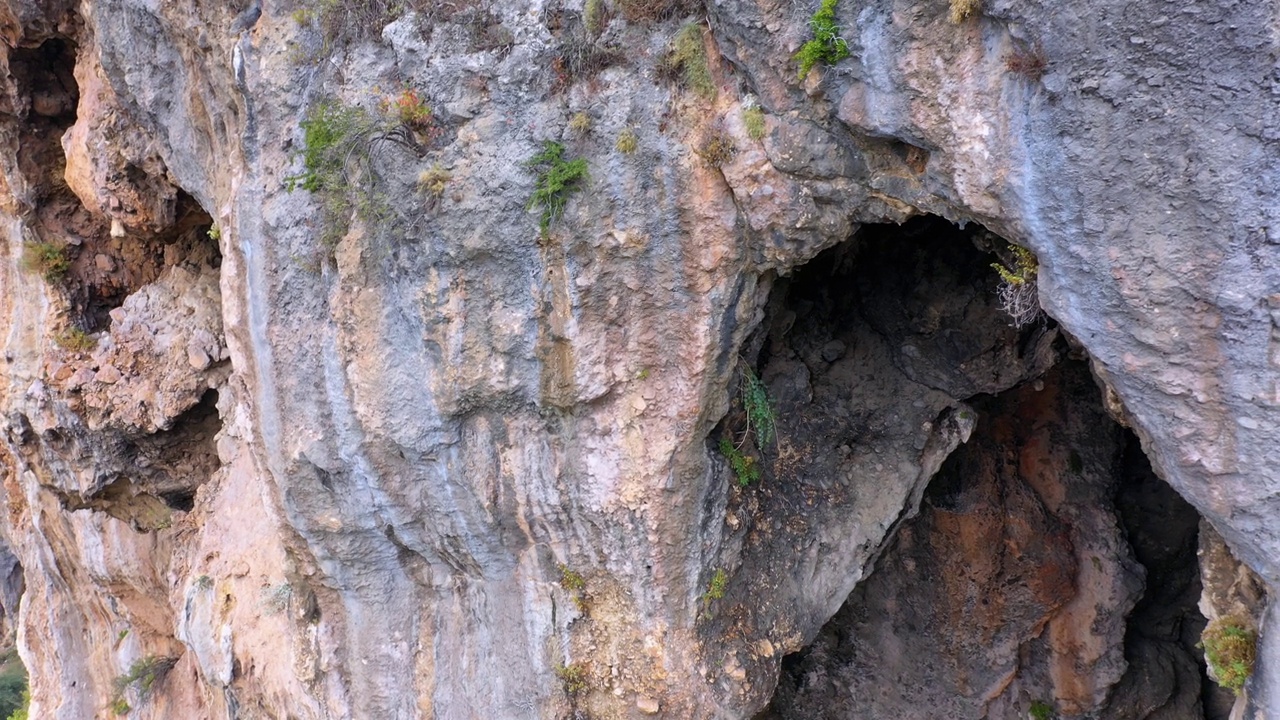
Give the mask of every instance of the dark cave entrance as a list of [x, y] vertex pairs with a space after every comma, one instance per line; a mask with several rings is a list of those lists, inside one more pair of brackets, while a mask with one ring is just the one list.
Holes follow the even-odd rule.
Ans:
[[217, 241], [211, 237], [212, 218], [191, 195], [170, 186], [158, 156], [141, 160], [146, 168], [130, 164], [106, 177], [108, 195], [115, 195], [113, 211], [127, 219], [141, 211], [130, 203], [145, 204], [155, 218], [123, 232], [112, 232], [110, 220], [87, 209], [65, 180], [67, 161], [61, 140], [76, 122], [80, 91], [74, 73], [78, 49], [74, 40], [55, 36], [34, 47], [12, 48], [8, 68], [17, 88], [17, 102], [11, 119], [19, 135], [17, 158], [22, 174], [32, 183], [27, 196], [20, 199], [34, 210], [37, 220], [33, 225], [40, 248], [53, 248], [67, 263], [66, 269], [49, 276], [36, 248], [27, 247], [24, 263], [59, 286], [71, 303], [74, 323], [81, 331], [92, 333], [104, 330], [110, 326], [110, 311], [120, 306], [128, 296], [155, 280], [166, 268], [181, 263], [219, 267], [221, 259]]
[[[1234, 698], [1208, 680], [1196, 642], [1206, 620], [1199, 612], [1198, 514], [1153, 472], [1134, 435], [1108, 417], [1081, 351], [1072, 348], [1048, 319], [1015, 330], [996, 301], [999, 278], [990, 267], [1005, 241], [979, 227], [961, 229], [938, 218], [919, 218], [901, 226], [869, 226], [775, 285], [764, 324], [744, 353], [769, 388], [787, 434], [805, 445], [783, 464], [787, 448], [743, 446], [759, 460], [765, 476], [754, 494], [735, 488], [728, 504], [736, 516], [779, 517], [822, 496], [847, 505], [880, 483], [860, 456], [890, 456], [922, 421], [940, 424], [971, 409], [978, 419], [967, 442], [954, 450], [907, 504], [919, 503], [919, 513], [901, 516], [872, 556], [873, 567], [807, 647], [785, 658], [773, 702], [758, 718], [864, 718], [897, 717], [1004, 718], [1097, 716], [1125, 720], [1165, 718], [1225, 718]], [[745, 438], [745, 411], [731, 412], [721, 427], [721, 437]], [[884, 407], [886, 398], [917, 410]]]

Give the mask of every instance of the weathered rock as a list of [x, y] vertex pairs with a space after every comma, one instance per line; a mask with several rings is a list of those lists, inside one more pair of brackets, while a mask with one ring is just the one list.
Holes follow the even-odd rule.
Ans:
[[[33, 718], [102, 715], [115, 679], [148, 655], [177, 661], [138, 717], [540, 717], [636, 714], [642, 696], [671, 716], [745, 716], [768, 701], [782, 654], [802, 648], [845, 599], [950, 451], [968, 435], [965, 398], [1006, 388], [1043, 370], [1053, 338], [1013, 333], [994, 311], [988, 259], [967, 254], [959, 271], [940, 259], [972, 237], [869, 254], [847, 245], [837, 283], [856, 276], [867, 290], [806, 297], [800, 267], [870, 222], [901, 221], [922, 211], [982, 224], [1038, 253], [1044, 305], [1089, 352], [1163, 476], [1198, 507], [1264, 581], [1280, 581], [1276, 512], [1275, 253], [1274, 55], [1269, 6], [1226, 1], [1179, 9], [1091, 0], [1066, 6], [994, 0], [970, 23], [946, 23], [946, 4], [883, 0], [838, 6], [854, 57], [799, 83], [791, 55], [806, 37], [806, 10], [775, 3], [710, 2], [704, 41], [718, 98], [704, 101], [659, 77], [677, 17], [640, 27], [616, 11], [595, 42], [626, 50], [598, 73], [572, 75], [567, 41], [586, 38], [577, 3], [470, 3], [391, 18], [342, 14], [346, 45], [268, 3], [255, 23], [234, 24], [247, 5], [94, 0], [80, 4], [1, 2], [0, 205], [8, 264], [3, 262], [5, 530], [28, 578], [19, 633], [34, 687]], [[324, 199], [286, 185], [297, 172], [307, 109], [327, 97], [374, 112], [406, 83], [432, 104], [440, 135], [420, 151], [389, 140], [368, 149], [389, 214], [324, 246]], [[741, 364], [759, 369], [779, 408], [779, 443], [758, 453], [765, 480], [740, 490], [706, 439], [742, 429], [736, 377]], [[536, 176], [523, 163], [549, 138], [589, 161], [591, 180], [544, 236], [527, 204]], [[71, 270], [51, 287], [17, 268], [25, 246], [40, 240], [67, 248]], [[1005, 54], [1039, 45], [1048, 59], [1042, 82], [1009, 71]], [[98, 349], [69, 358], [51, 339], [73, 325], [100, 337]], [[745, 89], [767, 110], [765, 141], [750, 140], [741, 116]], [[444, 193], [424, 198], [415, 180], [436, 163], [451, 173]], [[737, 151], [718, 166], [695, 153], [723, 133]], [[580, 667], [587, 687], [568, 694], [556, 668]], [[727, 572], [724, 598], [704, 598], [717, 569]], [[562, 564], [585, 579], [579, 592], [559, 586]], [[624, 127], [640, 137], [635, 154], [615, 148]], [[564, 129], [579, 111], [593, 120], [585, 135]], [[216, 225], [221, 263], [199, 237]], [[121, 371], [116, 383], [96, 382], [104, 364]], [[878, 254], [902, 265], [869, 269]], [[1069, 695], [1093, 703], [1096, 686]], [[1090, 645], [1088, 663], [1113, 653]]]

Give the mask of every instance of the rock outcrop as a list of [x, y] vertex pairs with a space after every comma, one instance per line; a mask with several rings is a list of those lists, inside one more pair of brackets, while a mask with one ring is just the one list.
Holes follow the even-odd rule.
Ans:
[[[1277, 461], [1280, 343], [1274, 8], [1229, 0], [1186, 5], [990, 0], [968, 21], [951, 23], [944, 0], [839, 2], [836, 14], [851, 56], [799, 79], [794, 59], [815, 8], [776, 2], [673, 2], [245, 3], [5, 0], [0, 10], [0, 188], [4, 532], [25, 580], [16, 635], [32, 681], [32, 717], [224, 717], [367, 718], [749, 717], [770, 703], [784, 656], [828, 638], [831, 617], [898, 597], [909, 576], [875, 572], [897, 559], [949, 575], [922, 604], [862, 626], [870, 635], [914, 616], [926, 629], [960, 621], [977, 588], [1003, 588], [984, 625], [1000, 652], [924, 673], [916, 700], [966, 713], [988, 701], [994, 718], [1049, 694], [1067, 716], [1130, 699], [1124, 717], [1156, 717], [1190, 669], [1185, 652], [1148, 683], [1132, 681], [1125, 637], [1142, 611], [1140, 542], [1123, 543], [1102, 458], [1125, 442], [1094, 410], [1061, 410], [1066, 435], [1102, 433], [1078, 471], [1061, 439], [1025, 437], [1013, 414], [974, 438], [985, 395], [1012, 392], [1028, 405], [1093, 391], [1078, 370], [1051, 370], [1067, 352], [1088, 356], [1110, 411], [1137, 435], [1157, 474], [1193, 506], [1266, 590], [1280, 582]], [[1034, 250], [1046, 320], [1016, 331], [1000, 313], [995, 271], [1008, 241]], [[920, 506], [930, 479], [967, 440], [994, 454], [1004, 432], [1054, 458], [1043, 474], [994, 462]], [[541, 233], [530, 158], [552, 140], [587, 165], [587, 180]], [[1241, 704], [1260, 714], [1280, 700], [1271, 607], [1260, 596], [1261, 662]], [[318, 107], [359, 125], [329, 185], [306, 180], [325, 130]], [[1022, 552], [1015, 567], [925, 551], [925, 536], [978, 550], [998, 538]], [[772, 399], [776, 438], [743, 394], [757, 376]], [[718, 447], [723, 439], [760, 475], [743, 485]], [[1147, 645], [1151, 657], [1174, 658], [1175, 632]]]

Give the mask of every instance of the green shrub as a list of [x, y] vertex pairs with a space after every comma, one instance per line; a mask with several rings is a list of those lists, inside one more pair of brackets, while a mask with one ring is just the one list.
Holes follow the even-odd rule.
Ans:
[[56, 334], [54, 338], [56, 343], [65, 350], [78, 353], [91, 352], [97, 345], [97, 339], [79, 328], [71, 327]]
[[1031, 703], [1028, 712], [1031, 720], [1050, 720], [1053, 714], [1053, 709], [1050, 704], [1037, 700]]
[[139, 701], [145, 701], [151, 694], [155, 686], [176, 663], [176, 659], [149, 655], [135, 661], [126, 673], [119, 676], [113, 681], [114, 693], [110, 701], [110, 709], [117, 715], [127, 714], [131, 709], [124, 696], [131, 687], [136, 691]]
[[582, 575], [574, 571], [565, 565], [561, 564], [559, 570], [561, 574], [560, 582], [561, 587], [567, 591], [572, 592], [579, 592], [585, 589], [586, 583]]
[[1220, 685], [1230, 689], [1238, 696], [1253, 671], [1256, 658], [1256, 633], [1240, 618], [1219, 618], [1208, 625], [1202, 633], [1199, 645], [1204, 651], [1206, 661]]
[[569, 665], [558, 665], [555, 670], [555, 674], [559, 678], [566, 693], [570, 695], [575, 695], [585, 690], [589, 687], [588, 675], [585, 667], [580, 664], [571, 664]]
[[44, 242], [32, 242], [24, 245], [22, 260], [22, 266], [26, 271], [38, 273], [43, 276], [46, 281], [53, 283], [60, 281], [70, 269], [70, 262], [63, 247], [54, 243]]
[[0, 717], [10, 718], [16, 715], [22, 718], [26, 718], [26, 709], [29, 705], [30, 697], [26, 671], [16, 652], [7, 653], [3, 667], [0, 671]]
[[742, 114], [742, 120], [747, 133], [752, 140], [759, 141], [763, 139], [766, 133], [766, 123], [763, 109], [758, 105], [752, 105], [743, 109]]
[[637, 151], [639, 144], [639, 138], [637, 133], [631, 128], [627, 128], [620, 132], [617, 138], [615, 145], [616, 149], [624, 154], [632, 154]]
[[703, 600], [707, 602], [718, 600], [723, 598], [726, 594], [728, 577], [727, 572], [723, 569], [717, 569], [710, 580], [708, 588], [703, 596]]
[[559, 143], [549, 140], [544, 142], [542, 150], [527, 161], [526, 166], [537, 171], [538, 175], [534, 191], [526, 205], [530, 208], [540, 208], [539, 230], [546, 237], [552, 222], [562, 215], [570, 195], [579, 190], [587, 178], [587, 162], [582, 158], [567, 160], [564, 156], [564, 147]]
[[347, 163], [355, 146], [372, 131], [373, 122], [362, 108], [345, 106], [334, 101], [325, 100], [319, 103], [310, 110], [307, 118], [300, 123], [304, 133], [302, 156], [303, 172], [285, 178], [286, 188], [291, 191], [301, 188], [314, 193], [329, 191], [345, 191], [349, 184], [347, 177]]
[[673, 39], [672, 49], [667, 59], [669, 66], [678, 73], [684, 86], [706, 100], [713, 100], [718, 92], [710, 72], [704, 43], [702, 26], [697, 22], [684, 25], [675, 35]]
[[804, 44], [795, 56], [799, 64], [799, 79], [803, 80], [814, 66], [820, 64], [833, 65], [851, 55], [847, 41], [843, 39], [836, 17], [835, 12], [838, 0], [822, 0], [820, 8], [811, 18], [810, 27], [813, 38]]
[[306, 119], [300, 123], [303, 131], [302, 172], [285, 178], [285, 188], [292, 191], [300, 188], [314, 193], [321, 204], [323, 225], [319, 238], [325, 247], [331, 247], [346, 234], [353, 213], [371, 226], [381, 226], [393, 213], [384, 193], [379, 189], [378, 176], [371, 158], [374, 147], [384, 143], [405, 148], [419, 154], [423, 148], [419, 140], [434, 138], [439, 132], [432, 122], [430, 109], [409, 89], [392, 99], [384, 99], [380, 104], [384, 113], [381, 117], [359, 107], [347, 106], [332, 100], [321, 101], [311, 108]]
[[24, 688], [22, 693], [20, 706], [14, 709], [8, 716], [7, 720], [29, 720], [29, 712], [31, 697], [29, 688]]
[[719, 442], [718, 449], [728, 462], [738, 481], [740, 486], [745, 487], [760, 479], [760, 469], [754, 457], [745, 454], [738, 449], [728, 437], [722, 437]]

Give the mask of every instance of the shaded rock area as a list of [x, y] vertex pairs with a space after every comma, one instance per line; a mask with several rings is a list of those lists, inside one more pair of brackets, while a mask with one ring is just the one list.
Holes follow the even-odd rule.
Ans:
[[[964, 231], [939, 218], [920, 218], [903, 225], [867, 225], [848, 242], [821, 254], [789, 278], [779, 279], [771, 294], [759, 335], [746, 347], [758, 355], [759, 376], [774, 400], [778, 437], [762, 444], [758, 430], [748, 432], [748, 410], [739, 398], [719, 431], [764, 469], [758, 482], [742, 486], [725, 463], [720, 472], [730, 487], [725, 514], [729, 532], [720, 555], [730, 576], [726, 598], [707, 604], [710, 621], [703, 627], [710, 661], [740, 675], [744, 691], [756, 696], [772, 682], [778, 655], [797, 650], [841, 604], [902, 520], [913, 515], [925, 486], [949, 453], [969, 436], [977, 414], [962, 400], [980, 392], [996, 393], [1039, 375], [1058, 360], [1057, 330], [1041, 325], [1016, 332], [996, 300], [993, 256], [978, 249], [974, 240], [987, 241], [989, 235], [976, 226]], [[737, 640], [764, 635], [766, 643]]]
[[925, 493], [919, 516], [905, 523], [870, 574], [807, 650], [786, 660], [776, 697], [762, 718], [909, 717], [929, 708], [930, 717], [1015, 719], [1051, 709], [1056, 718], [1103, 717], [1129, 720], [1222, 717], [1221, 691], [1207, 681], [1195, 644], [1205, 623], [1196, 606], [1201, 590], [1195, 552], [1199, 515], [1152, 473], [1134, 438], [1107, 417], [1098, 399], [1098, 390], [1083, 363], [1067, 360], [1039, 379], [1002, 394], [971, 401], [980, 418], [971, 438], [945, 462]]

